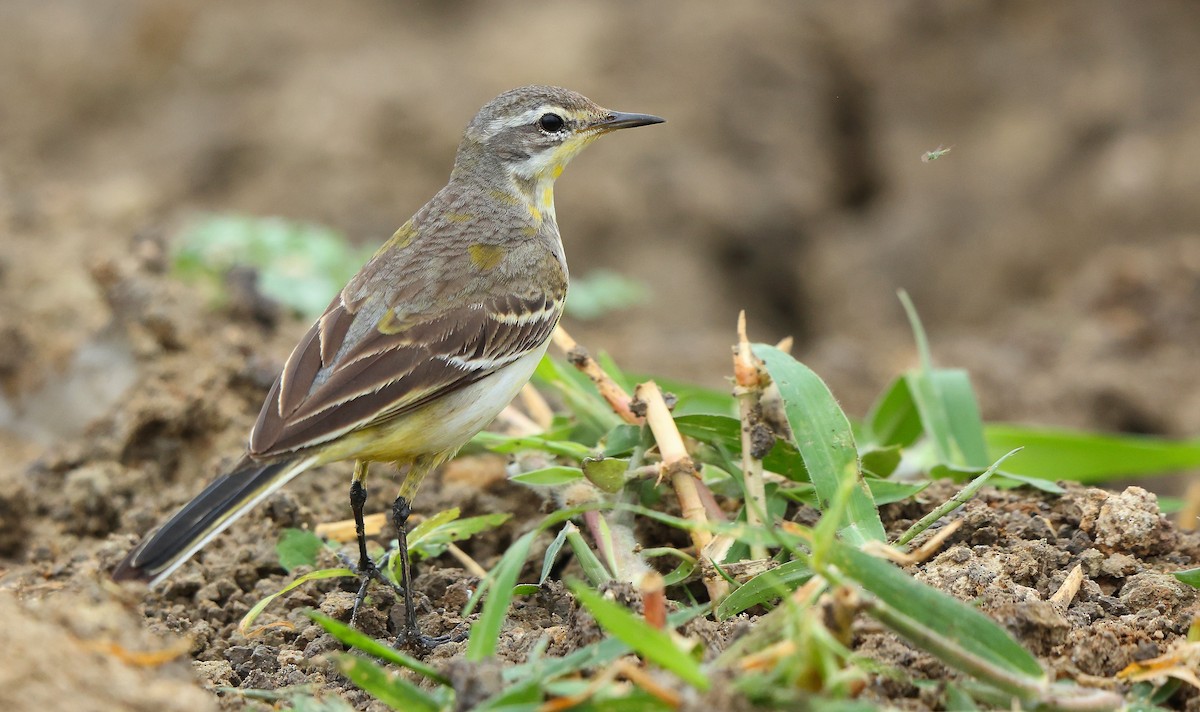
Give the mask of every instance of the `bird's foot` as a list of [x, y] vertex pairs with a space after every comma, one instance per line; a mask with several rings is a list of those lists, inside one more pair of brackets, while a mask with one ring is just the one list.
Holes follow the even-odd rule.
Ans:
[[454, 642], [461, 642], [467, 639], [468, 631], [457, 631], [450, 634], [438, 636], [430, 636], [423, 634], [415, 627], [411, 627], [398, 634], [394, 646], [398, 649], [407, 648], [421, 650], [431, 650], [441, 645]]
[[403, 595], [403, 589], [390, 579], [385, 576], [380, 568], [370, 558], [362, 560], [356, 565], [347, 555], [339, 553], [339, 557], [345, 566], [355, 572], [360, 581], [360, 586], [356, 595], [350, 618], [350, 625], [354, 627], [361, 606], [365, 600], [371, 581], [376, 580], [388, 586], [399, 596]]

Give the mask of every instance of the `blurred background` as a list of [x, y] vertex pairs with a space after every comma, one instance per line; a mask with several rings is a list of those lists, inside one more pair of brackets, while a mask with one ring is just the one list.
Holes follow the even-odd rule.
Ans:
[[[478, 107], [503, 90], [531, 82], [566, 85], [613, 109], [660, 114], [670, 123], [606, 139], [575, 161], [558, 185], [557, 212], [574, 278], [608, 269], [644, 285], [649, 298], [630, 308], [564, 324], [583, 345], [611, 353], [625, 369], [725, 388], [737, 312], [746, 308], [754, 340], [796, 336], [795, 353], [825, 378], [850, 413], [861, 415], [892, 376], [914, 363], [914, 348], [895, 290], [908, 289], [923, 317], [939, 364], [971, 371], [987, 418], [1178, 436], [1200, 433], [1200, 199], [1200, 3], [1181, 1], [984, 2], [871, 0], [582, 4], [283, 0], [4, 0], [0, 9], [0, 445], [20, 457], [104, 414], [139, 375], [105, 278], [111, 266], [156, 240], [169, 245], [206, 213], [276, 217], [333, 228], [368, 253], [444, 184], [461, 131]], [[244, 350], [276, 368], [306, 325], [297, 317]], [[179, 350], [216, 330], [184, 325]]]

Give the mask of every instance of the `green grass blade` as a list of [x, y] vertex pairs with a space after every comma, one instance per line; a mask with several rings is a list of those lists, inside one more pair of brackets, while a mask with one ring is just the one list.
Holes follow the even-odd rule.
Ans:
[[963, 464], [973, 467], [987, 467], [991, 460], [988, 454], [982, 419], [977, 401], [967, 372], [960, 369], [935, 369], [931, 374], [935, 388], [942, 402], [944, 411], [949, 421], [950, 435], [963, 458]]
[[909, 527], [897, 540], [897, 545], [905, 545], [940, 519], [968, 502], [997, 471], [1002, 463], [1018, 451], [1018, 449], [1004, 455], [952, 497], [940, 505]]
[[1059, 429], [1002, 424], [993, 424], [986, 427], [986, 440], [991, 453], [1004, 452], [1023, 445], [1025, 449], [1020, 460], [1005, 467], [1007, 471], [1027, 476], [1053, 480], [1069, 480], [1087, 484], [1103, 483], [1119, 478], [1157, 475], [1200, 467], [1200, 440], [1178, 441], [1144, 436], [1099, 434]]
[[441, 511], [424, 519], [407, 534], [408, 547], [416, 548], [421, 542], [426, 537], [435, 529], [456, 519], [461, 515], [461, 508], [456, 507]]
[[501, 626], [512, 599], [516, 580], [527, 558], [533, 540], [545, 530], [586, 511], [606, 508], [604, 503], [589, 503], [558, 511], [544, 518], [538, 526], [521, 537], [512, 544], [486, 578], [480, 583], [464, 608], [463, 615], [469, 615], [485, 592], [492, 591], [484, 605], [479, 619], [472, 625], [467, 650], [467, 660], [477, 662], [494, 654]]
[[575, 529], [574, 524], [566, 523], [548, 547], [543, 558], [543, 564], [539, 580], [539, 586], [544, 585], [549, 577], [559, 553], [566, 540], [569, 529]]
[[[561, 658], [539, 659], [505, 668], [501, 673], [506, 682], [516, 682], [475, 708], [492, 711], [524, 709], [518, 705], [536, 703], [535, 708], [540, 706], [542, 698], [540, 691], [544, 685], [563, 675], [575, 675], [585, 670], [599, 668], [609, 664], [630, 651], [629, 646], [618, 638], [609, 637], [578, 649]], [[707, 612], [709, 607], [705, 604], [668, 614], [668, 626], [676, 628]]]
[[668, 631], [655, 628], [620, 605], [607, 599], [580, 582], [570, 582], [569, 588], [602, 628], [621, 640], [645, 659], [674, 674], [689, 684], [703, 691], [708, 689], [709, 681], [698, 662], [678, 648]]
[[559, 394], [567, 408], [582, 422], [594, 428], [601, 434], [608, 431], [622, 422], [599, 394], [596, 388], [587, 377], [576, 369], [546, 354], [540, 362], [535, 372], [533, 380], [537, 384], [554, 388]]
[[783, 564], [776, 568], [756, 575], [734, 591], [719, 604], [716, 610], [717, 619], [722, 621], [751, 607], [786, 595], [808, 581], [813, 575], [806, 562], [795, 560]]
[[1035, 657], [1014, 640], [1003, 628], [973, 607], [916, 580], [893, 565], [844, 544], [833, 542], [827, 554], [828, 562], [837, 566], [842, 575], [854, 580], [889, 606], [916, 622], [975, 655], [1015, 674], [1032, 679], [1045, 680], [1045, 674]]
[[870, 492], [860, 475], [858, 458], [850, 423], [824, 382], [812, 371], [786, 353], [766, 344], [756, 344], [753, 348], [755, 355], [762, 360], [783, 398], [788, 419], [823, 511], [833, 502], [843, 481], [854, 480], [855, 484], [849, 496], [846, 510], [847, 524], [842, 533], [850, 539], [884, 541], [885, 533]]
[[512, 599], [514, 585], [528, 554], [533, 540], [542, 530], [536, 529], [525, 534], [511, 545], [485, 581], [481, 583], [468, 605], [468, 610], [485, 590], [490, 590], [479, 618], [471, 627], [466, 655], [468, 661], [477, 662], [494, 655], [502, 623]]
[[[865, 480], [876, 505], [880, 506], [908, 499], [922, 491], [930, 485], [932, 481], [912, 482], [900, 482], [889, 480], [872, 479]], [[806, 483], [798, 483], [779, 490], [780, 495], [787, 498], [817, 508], [817, 497], [813, 486]]]
[[567, 541], [570, 545], [578, 563], [591, 583], [596, 586], [610, 581], [614, 578], [606, 566], [587, 544], [578, 528], [571, 523], [567, 523], [564, 527]]
[[409, 669], [442, 685], [451, 685], [450, 680], [434, 668], [391, 647], [342, 622], [316, 611], [307, 611], [306, 615], [320, 625], [337, 640], [362, 652], [390, 663]]
[[[1052, 494], [1062, 494], [1066, 491], [1050, 479], [1042, 479], [1016, 473], [1009, 470], [1001, 470], [992, 478], [992, 485], [999, 487], [1008, 487], [1024, 485]], [[969, 468], [939, 464], [931, 468], [929, 473], [931, 478], [938, 479], [949, 479], [959, 482], [965, 482], [982, 474], [986, 470], [979, 468]]]
[[350, 679], [353, 683], [393, 709], [420, 712], [436, 712], [444, 708], [436, 699], [403, 678], [391, 675], [380, 666], [361, 656], [343, 653], [335, 657], [340, 672]]
[[286, 593], [309, 581], [341, 577], [355, 577], [356, 573], [347, 568], [336, 568], [332, 569], [324, 569], [313, 571], [297, 578], [278, 591], [263, 598], [250, 609], [238, 624], [238, 632], [245, 636], [251, 624], [273, 600]]

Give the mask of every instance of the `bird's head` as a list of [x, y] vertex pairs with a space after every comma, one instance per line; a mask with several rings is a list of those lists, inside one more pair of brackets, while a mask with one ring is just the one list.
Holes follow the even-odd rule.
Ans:
[[661, 123], [663, 119], [653, 115], [612, 111], [602, 107], [576, 92], [552, 86], [526, 86], [503, 93], [484, 106], [468, 126], [455, 166], [455, 173], [472, 170], [484, 156], [492, 167], [498, 163], [502, 170], [517, 181], [532, 186], [551, 182], [558, 177], [571, 158], [601, 135], [619, 129]]

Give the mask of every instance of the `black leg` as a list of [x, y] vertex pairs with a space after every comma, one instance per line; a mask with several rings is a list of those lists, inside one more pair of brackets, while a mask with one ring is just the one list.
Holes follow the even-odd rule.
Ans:
[[379, 577], [378, 569], [367, 553], [367, 547], [363, 512], [367, 498], [368, 493], [361, 480], [356, 479], [351, 483], [350, 494], [350, 501], [355, 522], [359, 556], [358, 566], [356, 570], [361, 580], [359, 591], [356, 596], [350, 619], [350, 625], [354, 627], [358, 612], [366, 597], [370, 581]]
[[350, 494], [350, 501], [355, 522], [357, 540], [359, 551], [359, 563], [358, 568], [360, 572], [375, 566], [368, 554], [365, 532], [364, 515], [363, 513], [368, 494], [367, 490], [361, 481], [356, 480], [351, 483]]
[[396, 647], [406, 644], [415, 644], [427, 649], [449, 642], [457, 642], [462, 640], [464, 636], [427, 636], [420, 632], [410, 583], [411, 579], [411, 569], [408, 552], [406, 527], [411, 508], [409, 501], [401, 495], [393, 503], [393, 520], [397, 531], [398, 547], [397, 554], [400, 558], [401, 570], [401, 579], [400, 583], [404, 590], [406, 620], [404, 633], [397, 635]]
[[398, 546], [397, 554], [400, 558], [401, 579], [400, 584], [404, 591], [404, 597], [406, 620], [403, 638], [414, 641], [420, 639], [419, 629], [417, 624], [415, 606], [410, 583], [411, 579], [411, 569], [407, 544], [407, 521], [411, 513], [411, 506], [405, 497], [401, 496], [394, 501], [393, 508], [393, 522], [397, 532]]
[[[367, 474], [368, 463], [360, 461], [356, 461], [354, 476], [350, 489], [349, 497], [355, 524], [359, 556], [356, 572], [360, 579], [360, 586], [356, 596], [350, 619], [350, 625], [354, 626], [361, 606], [364, 602], [372, 579], [383, 581], [396, 588], [392, 582], [384, 577], [367, 552], [364, 518], [364, 510], [368, 495], [364, 482]], [[341, 556], [347, 567], [352, 567], [348, 556]]]

